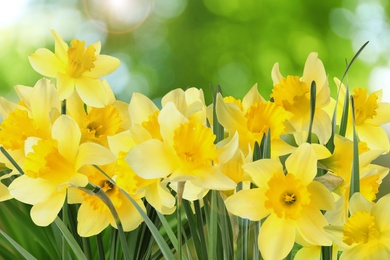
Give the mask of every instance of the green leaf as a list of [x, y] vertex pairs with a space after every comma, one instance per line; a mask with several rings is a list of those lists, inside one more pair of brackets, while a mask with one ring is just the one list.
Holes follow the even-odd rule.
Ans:
[[77, 259], [87, 259], [79, 245], [76, 241], [73, 236], [65, 225], [59, 217], [57, 217], [54, 222], [55, 224], [61, 232], [63, 236], [66, 240], [68, 243], [68, 244], [73, 251]]
[[352, 96], [351, 97], [352, 116], [353, 126], [353, 157], [351, 182], [350, 183], [350, 197], [356, 192], [360, 192], [360, 177], [359, 160], [359, 156], [358, 145], [359, 141], [356, 130], [356, 125], [354, 105], [354, 100]]
[[311, 85], [310, 94], [310, 121], [308, 133], [307, 142], [310, 143], [312, 142], [311, 138], [312, 134], [312, 127], [314, 122], [314, 118], [316, 105], [316, 85], [315, 81], [312, 81]]
[[2, 230], [0, 228], [0, 234], [11, 243], [14, 248], [26, 259], [31, 260], [37, 259], [33, 256], [26, 250], [10, 237]]

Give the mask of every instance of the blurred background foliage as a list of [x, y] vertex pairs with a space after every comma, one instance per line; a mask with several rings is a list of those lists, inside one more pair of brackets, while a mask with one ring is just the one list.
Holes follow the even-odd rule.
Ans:
[[122, 63], [121, 67], [107, 79], [120, 100], [129, 101], [132, 92], [141, 92], [152, 98], [159, 98], [173, 88], [197, 87], [205, 89], [206, 99], [210, 102], [210, 86], [221, 85], [224, 93], [240, 98], [257, 82], [261, 93], [268, 99], [272, 87], [271, 70], [274, 63], [279, 62], [283, 75], [301, 75], [307, 55], [313, 51], [318, 53], [326, 68], [334, 95], [335, 89], [332, 77], [341, 77], [344, 71], [346, 60], [350, 60], [356, 52], [366, 41], [371, 41], [349, 73], [349, 81], [352, 86], [383, 88], [388, 82], [383, 75], [389, 71], [388, 57], [390, 57], [390, 28], [388, 20], [389, 1], [354, 1], [348, 0], [312, 1], [212, 0], [72, 0], [62, 1], [40, 0], [15, 0], [0, 2], [0, 31], [2, 36], [0, 52], [0, 83], [2, 95], [12, 95], [12, 89], [15, 84], [32, 85], [41, 77], [30, 67], [27, 56], [38, 48], [45, 47], [53, 50], [53, 40], [49, 29], [56, 29], [68, 43], [74, 38], [85, 40], [88, 44], [98, 41], [102, 41], [102, 53], [118, 57]]
[[71, 0], [64, 1], [40, 0], [0, 1], [0, 94], [8, 98], [14, 98], [13, 86], [19, 84], [33, 86], [40, 77], [30, 66], [27, 56], [38, 48], [44, 47], [54, 50], [54, 41], [49, 30], [54, 29], [68, 42], [75, 38], [91, 43], [101, 41], [103, 54], [115, 56], [121, 60], [121, 67], [107, 78], [118, 99], [128, 102], [133, 92], [140, 92], [156, 100], [174, 88], [196, 87], [204, 89], [207, 103], [211, 103], [210, 86], [220, 85], [225, 95], [232, 95], [240, 99], [256, 83], [267, 100], [272, 89], [271, 70], [275, 62], [280, 62], [282, 75], [301, 75], [306, 58], [310, 52], [318, 52], [328, 74], [333, 98], [336, 92], [333, 77], [342, 77], [347, 63], [366, 41], [371, 41], [356, 61], [348, 75], [349, 86], [384, 90], [384, 101], [390, 101], [390, 47], [389, 0], [342, 0], [316, 1], [304, 0], [298, 1], [276, 0], [272, 1], [254, 0]]

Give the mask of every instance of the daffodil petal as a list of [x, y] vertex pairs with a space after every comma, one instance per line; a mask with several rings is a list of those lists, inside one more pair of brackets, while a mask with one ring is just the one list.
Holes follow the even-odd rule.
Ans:
[[379, 199], [375, 205], [372, 208], [371, 214], [375, 216], [376, 222], [380, 231], [382, 232], [386, 230], [390, 230], [390, 207], [389, 209], [390, 201], [390, 194], [387, 194]]
[[80, 145], [76, 159], [76, 169], [79, 169], [81, 166], [86, 165], [92, 164], [93, 165], [104, 165], [112, 162], [116, 160], [116, 158], [112, 152], [106, 148], [96, 143], [88, 142], [89, 143], [84, 143]]
[[373, 118], [367, 118], [365, 122], [366, 123], [376, 126], [380, 126], [382, 125], [390, 122], [390, 103], [379, 103], [378, 106], [379, 107], [375, 110], [376, 114]]
[[319, 182], [315, 181], [312, 181], [307, 187], [308, 190], [311, 195], [310, 200], [310, 205], [323, 210], [327, 210], [331, 209], [335, 207], [334, 197], [333, 196], [330, 192], [324, 185]]
[[131, 149], [126, 157], [126, 160], [135, 173], [141, 177], [145, 179], [163, 178], [170, 174], [173, 170], [173, 165], [174, 161], [172, 158], [171, 151], [167, 149], [166, 145], [160, 141], [156, 139], [152, 139], [145, 142], [135, 146]]
[[390, 150], [390, 144], [389, 139], [386, 132], [383, 128], [374, 126], [366, 125], [366, 124], [358, 127], [357, 131], [359, 136], [360, 140], [366, 142], [368, 146], [371, 150], [383, 150], [387, 152]]
[[196, 177], [196, 179], [191, 180], [193, 184], [206, 189], [221, 190], [230, 190], [235, 188], [236, 187], [236, 183], [218, 170], [213, 167], [210, 167], [209, 170], [200, 170], [205, 174], [201, 174]]
[[29, 59], [30, 63], [34, 70], [38, 72], [40, 74], [46, 77], [54, 78], [56, 77], [58, 72], [63, 72], [62, 66], [61, 62], [57, 59], [56, 55], [49, 50], [44, 48], [39, 48], [41, 49], [36, 50], [36, 52], [29, 55]]
[[79, 127], [75, 121], [70, 117], [66, 115], [61, 115], [54, 123], [52, 127], [52, 137], [58, 141], [58, 150], [69, 162], [73, 162], [76, 156], [78, 149], [81, 137], [81, 133]]
[[175, 208], [175, 204], [176, 200], [169, 191], [166, 186], [158, 180], [155, 180], [157, 181], [145, 187], [146, 194], [145, 197], [148, 202], [149, 203], [159, 212], [163, 214], [171, 214], [174, 212]]
[[83, 237], [87, 237], [95, 235], [100, 233], [103, 229], [107, 227], [110, 222], [110, 213], [106, 213], [99, 212], [92, 207], [89, 203], [82, 203], [78, 210], [77, 221], [78, 221], [77, 230], [78, 234]]
[[181, 113], [179, 111], [176, 107], [174, 103], [170, 102], [168, 102], [162, 109], [159, 114], [158, 119], [158, 121], [160, 125], [160, 132], [163, 139], [166, 142], [170, 145], [173, 145], [173, 138], [175, 129], [176, 129], [182, 124], [188, 122], [188, 119]]
[[269, 215], [270, 211], [264, 207], [264, 203], [265, 199], [264, 190], [257, 188], [253, 188], [255, 189], [243, 190], [236, 193], [229, 197], [225, 200], [225, 204], [228, 211], [232, 214], [238, 216], [242, 218], [249, 219], [253, 221], [258, 221]]
[[112, 136], [108, 136], [107, 138], [110, 150], [111, 150], [116, 157], [118, 157], [119, 153], [122, 152], [128, 152], [134, 145], [135, 147], [135, 143], [131, 135], [130, 131], [125, 131]]
[[318, 209], [308, 206], [303, 211], [301, 217], [297, 221], [297, 228], [301, 235], [304, 240], [311, 244], [316, 245], [331, 246], [332, 242], [324, 230], [323, 227], [327, 225], [327, 222], [322, 214]]
[[372, 203], [367, 200], [361, 193], [356, 192], [356, 193], [353, 194], [349, 201], [349, 211], [351, 215], [353, 215], [357, 212], [362, 211], [367, 212], [371, 212], [372, 207], [373, 207]]
[[26, 110], [26, 108], [22, 106], [7, 100], [3, 97], [0, 97], [0, 113], [2, 120], [3, 120], [7, 119], [8, 115], [13, 111], [17, 109], [24, 110]]
[[55, 30], [51, 30], [51, 32], [54, 38], [55, 42], [55, 54], [59, 59], [61, 61], [65, 64], [67, 62], [68, 58], [68, 46], [67, 44], [62, 38]]
[[[32, 95], [33, 90], [34, 88], [27, 86], [21, 85], [18, 85], [14, 86], [15, 91], [20, 98], [23, 102], [25, 106], [29, 109], [30, 109], [30, 98]], [[41, 78], [40, 82], [42, 80]]]
[[327, 81], [327, 77], [324, 66], [322, 62], [318, 57], [318, 53], [314, 52], [310, 53], [306, 61], [304, 68], [303, 74], [301, 80], [307, 84], [307, 86], [311, 86], [312, 81], [316, 82], [317, 95], [321, 91], [323, 87], [328, 87]]
[[33, 221], [36, 225], [41, 226], [47, 226], [53, 222], [57, 216], [61, 209], [64, 203], [66, 195], [65, 191], [61, 192], [55, 192], [50, 196], [48, 200], [42, 202], [34, 205], [31, 210], [30, 214]]
[[279, 161], [271, 159], [264, 159], [260, 160], [257, 160], [257, 161], [245, 164], [242, 167], [245, 172], [250, 175], [255, 184], [259, 187], [266, 187], [269, 180], [274, 174], [283, 172], [283, 167]]
[[9, 192], [8, 187], [3, 184], [0, 181], [0, 202], [5, 201], [12, 198], [11, 194]]
[[102, 108], [103, 107], [107, 105], [109, 100], [105, 90], [105, 88], [101, 80], [85, 77], [81, 77], [75, 80], [75, 88], [81, 99], [86, 104], [92, 107]]
[[257, 84], [255, 84], [248, 92], [244, 97], [242, 101], [242, 105], [245, 112], [246, 111], [254, 104], [260, 102], [266, 102], [264, 98], [259, 93]]
[[304, 247], [299, 250], [295, 255], [294, 260], [316, 260], [320, 259], [321, 253], [321, 247], [319, 246], [311, 246], [307, 247]]
[[186, 105], [185, 92], [181, 88], [177, 88], [168, 92], [167, 94], [162, 97], [161, 101], [162, 107], [165, 107], [168, 103], [172, 102], [174, 104], [178, 111], [180, 111], [182, 114], [186, 109]]
[[94, 63], [95, 67], [90, 70], [92, 71], [87, 71], [83, 74], [87, 77], [93, 78], [97, 79], [112, 73], [113, 72], [120, 66], [120, 60], [114, 57], [106, 55], [97, 55], [95, 60]]
[[64, 100], [70, 97], [74, 92], [75, 80], [67, 75], [66, 74], [58, 73], [57, 75], [56, 73], [57, 83], [57, 89], [60, 100]]
[[[238, 148], [238, 136], [237, 131], [229, 141], [229, 139], [225, 139], [221, 141], [221, 142], [217, 144], [217, 148], [221, 147], [218, 149], [219, 154], [218, 159], [219, 159], [219, 163], [225, 163], [229, 161], [234, 155], [236, 152]], [[223, 145], [222, 147], [219, 146]], [[225, 142], [228, 141], [227, 143]]]
[[14, 180], [9, 186], [8, 188], [11, 195], [18, 200], [24, 203], [33, 205], [47, 200], [55, 191], [55, 187], [48, 181], [44, 179], [38, 178], [31, 178], [26, 175], [22, 175]]
[[317, 172], [317, 160], [316, 155], [313, 149], [310, 144], [304, 143], [297, 148], [286, 160], [286, 167], [289, 173], [294, 174], [300, 181], [304, 185], [309, 184], [314, 178]]
[[277, 63], [279, 62], [275, 63], [272, 69], [272, 71], [271, 76], [273, 81], [273, 85], [279, 84], [280, 80], [284, 78], [280, 72], [279, 67], [279, 63]]
[[[120, 197], [122, 198], [122, 202], [121, 207], [117, 208], [117, 212], [121, 221], [121, 223], [125, 232], [131, 231], [138, 227], [143, 221], [143, 219], [133, 204], [128, 198], [123, 195]], [[146, 213], [146, 209], [142, 200], [135, 200], [137, 204], [141, 207], [144, 212]], [[115, 227], [116, 225], [115, 220], [110, 223]]]
[[243, 113], [237, 106], [230, 104], [226, 104], [223, 100], [222, 96], [219, 93], [217, 96], [216, 111], [218, 120], [220, 124], [224, 126], [228, 131], [233, 132], [238, 131], [239, 133], [247, 131], [246, 130], [246, 120], [244, 117]]
[[294, 221], [287, 219], [279, 218], [275, 215], [271, 214], [265, 221], [262, 225], [260, 231], [258, 239], [259, 248], [262, 255], [264, 259], [281, 259], [285, 258], [292, 249], [294, 244], [295, 239], [296, 229]]
[[140, 93], [133, 93], [128, 107], [130, 118], [132, 124], [142, 124], [142, 122], [147, 121], [149, 116], [158, 111], [157, 107], [149, 98], [144, 95]]

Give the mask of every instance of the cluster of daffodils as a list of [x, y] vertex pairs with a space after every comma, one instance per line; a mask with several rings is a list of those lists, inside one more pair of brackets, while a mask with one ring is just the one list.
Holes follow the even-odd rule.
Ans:
[[[0, 200], [14, 199], [32, 205], [31, 218], [36, 225], [47, 226], [53, 222], [65, 204], [78, 204], [77, 229], [80, 236], [87, 237], [98, 234], [110, 225], [117, 229], [117, 224], [108, 204], [85, 187], [99, 187], [108, 197], [118, 215], [124, 231], [132, 231], [144, 221], [136, 206], [146, 212], [146, 203], [162, 214], [172, 214], [182, 199], [190, 201], [200, 200], [211, 190], [221, 191], [228, 212], [238, 217], [262, 222], [257, 242], [263, 259], [281, 259], [287, 256], [295, 244], [303, 246], [296, 255], [297, 259], [319, 258], [323, 246], [332, 246], [334, 254], [341, 253], [343, 259], [360, 258], [389, 259], [390, 253], [390, 194], [375, 202], [379, 186], [390, 169], [371, 163], [375, 158], [390, 151], [389, 138], [380, 125], [390, 122], [390, 103], [381, 102], [381, 90], [368, 94], [366, 89], [356, 88], [350, 91], [338, 78], [334, 80], [338, 90], [337, 99], [331, 98], [328, 79], [323, 64], [316, 53], [309, 54], [301, 76], [281, 76], [278, 62], [272, 69], [273, 88], [269, 101], [259, 94], [257, 85], [253, 86], [242, 100], [216, 93], [213, 104], [207, 106], [201, 88], [174, 89], [161, 98], [161, 104], [156, 104], [140, 93], [134, 93], [128, 103], [117, 100], [104, 76], [114, 71], [120, 64], [118, 59], [100, 53], [100, 42], [86, 47], [84, 41], [74, 40], [68, 45], [54, 30], [55, 50], [39, 49], [28, 57], [33, 69], [44, 76], [32, 87], [17, 85], [15, 89], [20, 99], [17, 104], [0, 97], [0, 113], [2, 117], [0, 128], [1, 161], [9, 169], [0, 176]], [[223, 134], [216, 134], [217, 127]]]

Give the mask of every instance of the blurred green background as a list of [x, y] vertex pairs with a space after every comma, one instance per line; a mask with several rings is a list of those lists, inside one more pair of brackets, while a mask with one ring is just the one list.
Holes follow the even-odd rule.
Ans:
[[[91, 43], [101, 41], [103, 54], [115, 56], [121, 60], [121, 67], [107, 78], [118, 99], [128, 102], [133, 92], [140, 92], [156, 100], [173, 88], [202, 87], [206, 95], [206, 101], [210, 102], [210, 86], [221, 85], [224, 94], [241, 98], [256, 82], [263, 96], [268, 99], [272, 87], [271, 70], [274, 63], [278, 61], [283, 75], [301, 75], [307, 55], [311, 52], [318, 52], [328, 74], [333, 97], [335, 93], [334, 77], [342, 77], [346, 64], [366, 41], [371, 41], [354, 64], [347, 77], [350, 86], [384, 90], [384, 101], [390, 101], [390, 25], [389, 20], [390, 10], [389, 1], [371, 0], [288, 1], [284, 0], [265, 1], [259, 0], [76, 0], [59, 1], [37, 0], [0, 1], [0, 95], [14, 99], [13, 85], [20, 84], [32, 86], [41, 77], [30, 66], [27, 56], [38, 48], [45, 47], [53, 50], [54, 43], [50, 30], [54, 29], [68, 42], [75, 38]], [[381, 159], [388, 164], [389, 158]]]

